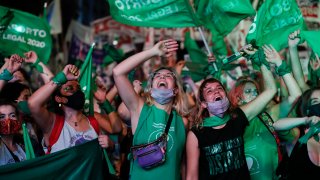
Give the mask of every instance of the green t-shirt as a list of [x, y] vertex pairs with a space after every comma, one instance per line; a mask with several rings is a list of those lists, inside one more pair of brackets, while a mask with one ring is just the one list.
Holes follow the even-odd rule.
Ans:
[[[173, 111], [173, 117], [170, 128], [168, 134], [168, 141], [167, 148], [166, 161], [162, 165], [146, 170], [140, 167], [137, 162], [132, 160], [130, 176], [130, 180], [137, 180], [150, 179], [154, 180], [158, 179], [165, 180], [177, 180], [181, 178], [180, 172], [181, 166], [182, 155], [185, 147], [186, 135], [185, 129], [182, 118], [176, 111]], [[164, 131], [169, 115], [164, 110], [158, 109], [155, 105], [149, 106], [145, 104], [141, 112], [138, 124], [134, 136], [134, 145], [149, 143], [157, 139]]]
[[278, 165], [278, 155], [277, 144], [275, 139], [271, 133], [258, 117], [256, 117], [250, 121], [245, 131], [244, 138], [245, 146], [244, 144], [247, 164], [250, 172], [251, 180], [271, 180], [276, 178], [276, 169]]

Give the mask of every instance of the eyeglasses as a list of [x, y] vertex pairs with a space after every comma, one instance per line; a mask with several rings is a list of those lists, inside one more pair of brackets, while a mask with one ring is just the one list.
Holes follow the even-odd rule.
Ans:
[[174, 73], [170, 72], [171, 73], [164, 73], [166, 74], [158, 73], [154, 73], [153, 79], [155, 79], [163, 77], [167, 79], [168, 78], [169, 79], [173, 79], [175, 77]]
[[257, 89], [247, 89], [243, 92], [246, 94], [251, 94], [251, 93], [255, 95], [258, 95], [259, 93]]

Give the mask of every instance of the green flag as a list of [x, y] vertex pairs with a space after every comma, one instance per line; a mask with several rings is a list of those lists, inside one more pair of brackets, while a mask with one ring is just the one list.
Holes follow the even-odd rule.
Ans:
[[288, 46], [288, 35], [298, 29], [304, 29], [305, 27], [304, 19], [296, 2], [296, 0], [268, 0], [263, 3], [258, 11], [246, 37], [247, 42], [249, 43], [255, 40], [257, 46], [261, 46], [265, 44], [271, 44], [278, 51]]
[[26, 125], [25, 121], [22, 125], [23, 132], [23, 136], [25, 148], [26, 157], [28, 160], [31, 159], [35, 158], [35, 156], [33, 148], [31, 141]]
[[195, 0], [195, 6], [197, 14], [200, 20], [204, 22], [203, 25], [212, 31], [216, 31], [219, 35], [223, 36], [223, 37], [230, 33], [239, 22], [247, 17], [255, 14], [255, 10], [253, 8], [249, 0]]
[[192, 61], [186, 61], [186, 68], [183, 70], [182, 75], [190, 75], [194, 82], [195, 81], [196, 82], [201, 80], [207, 75], [205, 71], [204, 71], [208, 64], [208, 58], [206, 54], [204, 52], [198, 45], [195, 40], [192, 39], [190, 35], [190, 31], [185, 34], [185, 38], [184, 45], [188, 53], [191, 60]]
[[[50, 57], [52, 46], [52, 39], [50, 33], [50, 28], [48, 24], [44, 19], [25, 12], [20, 11], [1, 6], [0, 7], [0, 18], [1, 24], [0, 25], [0, 29], [4, 28], [5, 29], [3, 33], [0, 33], [0, 53], [4, 56], [8, 56], [16, 53], [22, 56], [26, 52], [32, 50], [36, 52], [39, 58], [42, 62], [46, 64]], [[8, 14], [12, 13], [13, 17], [8, 24]], [[2, 23], [3, 22], [7, 23], [7, 25]]]
[[102, 150], [98, 143], [97, 139], [84, 143], [80, 145], [57, 152], [21, 162], [4, 166], [0, 166], [0, 175], [1, 179], [22, 179], [27, 180], [44, 179], [48, 180], [63, 179], [107, 179], [107, 167], [104, 158]]
[[84, 112], [86, 115], [91, 115], [91, 117], [94, 113], [93, 104], [93, 94], [91, 91], [93, 86], [92, 73], [92, 55], [95, 43], [94, 45], [94, 42], [91, 46], [89, 51], [84, 62], [81, 67], [80, 72], [79, 83], [81, 87], [81, 88], [85, 95], [85, 99]]
[[301, 35], [302, 39], [306, 40], [310, 48], [319, 56], [320, 56], [320, 31], [301, 31]]
[[108, 0], [110, 7], [110, 12], [113, 19], [121, 23], [134, 26], [153, 27], [163, 28], [184, 27], [189, 27], [200, 26], [200, 23], [196, 17], [189, 3], [189, 0], [158, 0], [154, 1], [138, 0], [132, 1]]

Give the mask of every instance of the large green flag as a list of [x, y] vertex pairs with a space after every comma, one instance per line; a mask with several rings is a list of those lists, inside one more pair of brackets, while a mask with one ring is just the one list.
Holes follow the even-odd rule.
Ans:
[[91, 115], [91, 117], [94, 113], [93, 104], [93, 94], [91, 91], [93, 86], [92, 73], [92, 55], [95, 43], [94, 45], [94, 42], [91, 46], [89, 51], [81, 67], [80, 72], [79, 83], [81, 87], [81, 88], [85, 95], [85, 99], [84, 112], [86, 115]]
[[305, 41], [306, 39], [307, 43], [312, 50], [319, 56], [320, 56], [320, 31], [301, 31], [301, 36]]
[[220, 36], [225, 36], [230, 33], [239, 22], [247, 17], [255, 14], [255, 11], [250, 2], [250, 0], [195, 0], [195, 6], [197, 14], [200, 20], [204, 22], [204, 26], [211, 30], [218, 32]]
[[96, 139], [89, 142], [70, 148], [57, 152], [21, 162], [4, 166], [0, 166], [0, 177], [7, 180], [14, 179], [32, 180], [39, 179], [44, 179], [48, 180], [63, 179], [106, 179], [108, 174], [108, 168], [106, 165], [101, 147], [99, 145], [97, 139]]
[[265, 44], [271, 44], [275, 49], [279, 51], [284, 48], [288, 46], [288, 35], [298, 29], [304, 29], [305, 25], [303, 17], [299, 8], [295, 0], [267, 0], [262, 4], [255, 17], [254, 21], [251, 26], [247, 35], [246, 39], [248, 43], [255, 41], [257, 46], [261, 46]]
[[[25, 12], [20, 11], [1, 6], [0, 7], [0, 29], [4, 29], [3, 33], [0, 33], [0, 53], [4, 56], [8, 56], [16, 53], [22, 56], [26, 52], [32, 50], [36, 52], [39, 58], [42, 62], [47, 63], [50, 57], [52, 46], [52, 39], [50, 33], [50, 28], [48, 24], [44, 19]], [[10, 13], [13, 16], [10, 20]]]
[[121, 23], [134, 26], [153, 27], [163, 28], [184, 27], [189, 27], [200, 26], [200, 23], [196, 17], [189, 3], [189, 0], [155, 0], [151, 1], [141, 0], [130, 1], [124, 0], [108, 0], [110, 7], [110, 12], [113, 19]]

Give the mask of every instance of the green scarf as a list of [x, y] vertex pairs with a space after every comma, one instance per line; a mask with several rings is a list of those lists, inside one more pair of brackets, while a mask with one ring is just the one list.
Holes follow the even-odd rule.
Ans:
[[205, 127], [214, 127], [222, 125], [226, 123], [230, 120], [230, 115], [228, 114], [226, 115], [222, 118], [221, 118], [217, 116], [213, 116], [203, 119], [203, 123], [202, 126]]
[[300, 138], [299, 137], [299, 142], [303, 144], [306, 144], [309, 139], [313, 136], [314, 136], [317, 141], [319, 141], [318, 134], [320, 131], [320, 122], [316, 123], [315, 125], [311, 126], [310, 126], [309, 130], [305, 135]]

